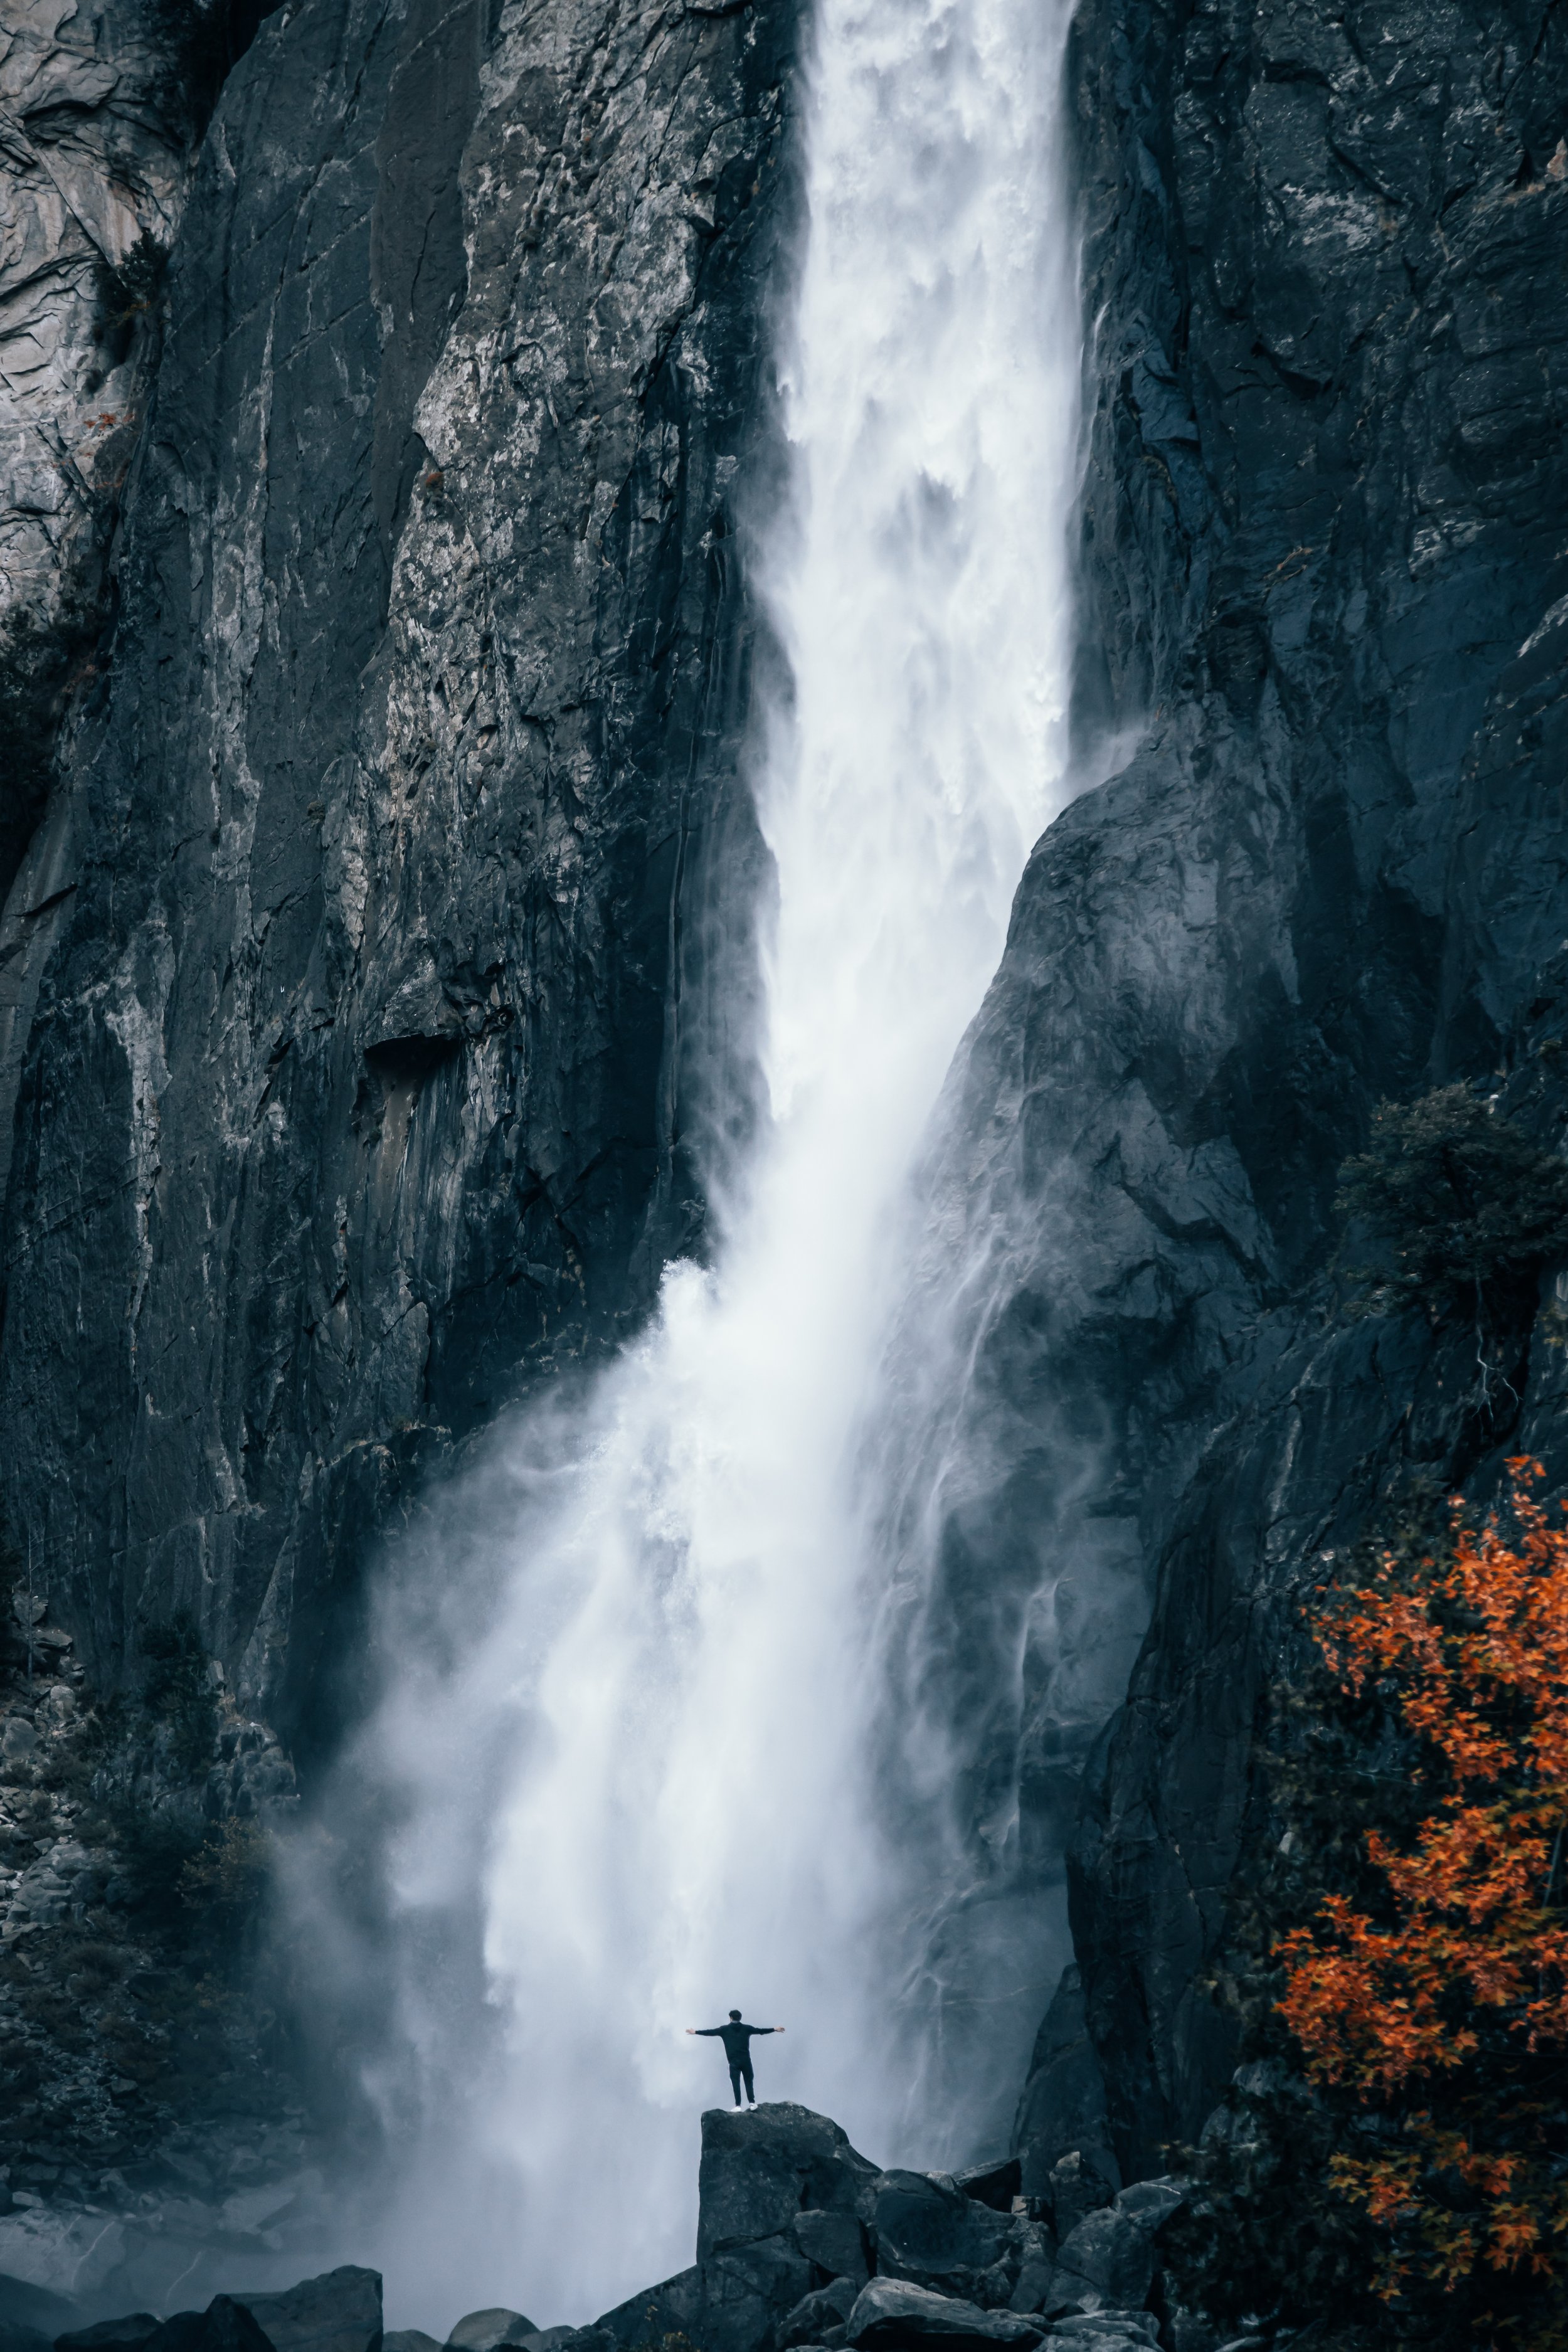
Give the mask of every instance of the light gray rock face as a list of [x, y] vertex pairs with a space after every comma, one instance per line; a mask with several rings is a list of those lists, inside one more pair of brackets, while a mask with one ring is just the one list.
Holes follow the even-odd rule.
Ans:
[[12, 1524], [26, 1525], [95, 1675], [114, 1673], [137, 1621], [188, 1605], [245, 1691], [298, 1738], [331, 1734], [364, 1550], [408, 1484], [532, 1374], [624, 1329], [645, 1307], [660, 1261], [700, 1232], [689, 1143], [706, 1111], [692, 1082], [724, 1022], [745, 1023], [711, 917], [756, 847], [738, 775], [755, 646], [734, 484], [767, 449], [763, 288], [777, 284], [795, 5], [612, 7], [604, 0], [308, 0], [268, 19], [224, 88], [169, 271], [165, 345], [116, 570], [120, 615], [101, 695], [76, 746], [57, 824], [55, 931], [31, 956], [8, 1209], [0, 1381]]
[[[79, 688], [101, 621], [104, 561], [157, 352], [153, 257], [169, 247], [182, 207], [190, 125], [166, 44], [155, 37], [142, 0], [16, 0], [0, 24], [0, 704], [7, 743], [0, 767], [0, 901], [8, 891], [42, 811], [50, 737], [73, 688]], [[0, 928], [0, 1005], [8, 939]]]

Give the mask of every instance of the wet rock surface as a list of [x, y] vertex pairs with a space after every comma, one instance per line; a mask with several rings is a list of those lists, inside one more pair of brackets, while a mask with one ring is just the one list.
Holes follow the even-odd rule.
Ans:
[[[1413, 1475], [1486, 1498], [1509, 1452], [1539, 1452], [1553, 1482], [1568, 1472], [1562, 1352], [1528, 1308], [1479, 1363], [1474, 1334], [1411, 1316], [1348, 1321], [1332, 1275], [1335, 1173], [1379, 1101], [1466, 1079], [1549, 1147], [1564, 1139], [1564, 844], [1557, 785], [1568, 743], [1568, 460], [1555, 423], [1568, 399], [1568, 323], [1543, 296], [1568, 232], [1568, 51], [1554, 13], [1438, 2], [1398, 13], [1274, 5], [1106, 8], [1089, 2], [1074, 19], [1068, 82], [1085, 222], [1085, 316], [1095, 323], [1080, 568], [1085, 621], [1076, 709], [1086, 761], [1116, 767], [1051, 826], [1029, 861], [999, 974], [953, 1075], [931, 1178], [931, 1284], [964, 1269], [957, 1356], [972, 1366], [957, 1451], [974, 1475], [946, 1504], [937, 1576], [914, 1654], [943, 1661], [940, 1705], [957, 1737], [956, 1811], [993, 1909], [1046, 1888], [1066, 1837], [1079, 1985], [1040, 2041], [1018, 2132], [1032, 2189], [1067, 2149], [1101, 2150], [1112, 2185], [1162, 2169], [1168, 2144], [1194, 2140], [1235, 2061], [1228, 2025], [1202, 1991], [1247, 1822], [1258, 1707], [1299, 1635], [1298, 1600]], [[1131, 1696], [1104, 1738], [1096, 1727], [1131, 1664]]]

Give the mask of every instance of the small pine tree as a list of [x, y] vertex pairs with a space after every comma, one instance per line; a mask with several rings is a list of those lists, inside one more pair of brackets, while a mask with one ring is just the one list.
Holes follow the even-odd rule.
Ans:
[[1384, 1102], [1373, 1112], [1368, 1150], [1342, 1165], [1335, 1208], [1368, 1237], [1379, 1262], [1350, 1270], [1363, 1289], [1362, 1310], [1384, 1313], [1417, 1307], [1436, 1321], [1447, 1317], [1472, 1318], [1479, 1326], [1505, 1320], [1529, 1303], [1542, 1265], [1568, 1250], [1568, 1161], [1538, 1145], [1464, 1084], [1437, 1089], [1408, 1106]]

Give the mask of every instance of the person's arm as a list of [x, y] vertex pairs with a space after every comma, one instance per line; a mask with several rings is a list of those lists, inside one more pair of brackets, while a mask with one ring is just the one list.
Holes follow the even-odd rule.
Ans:
[[713, 2028], [711, 2029], [685, 2029], [689, 2035], [694, 2034], [703, 2038], [719, 2036], [722, 2032], [723, 2028]]
[[771, 2034], [776, 2032], [781, 2032], [785, 2030], [782, 2027], [774, 2028], [752, 2028], [752, 2033], [757, 2035]]

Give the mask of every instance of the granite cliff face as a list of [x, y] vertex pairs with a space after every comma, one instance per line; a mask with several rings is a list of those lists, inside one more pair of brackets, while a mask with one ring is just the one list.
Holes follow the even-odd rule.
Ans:
[[304, 1745], [331, 1727], [323, 1706], [364, 1548], [408, 1479], [530, 1376], [636, 1318], [664, 1256], [693, 1234], [688, 1138], [703, 1111], [687, 1080], [735, 1004], [715, 968], [704, 908], [752, 843], [733, 790], [753, 646], [731, 485], [765, 432], [763, 292], [776, 285], [792, 7], [487, 5], [487, 0], [310, 0], [264, 22], [204, 139], [168, 278], [163, 351], [113, 562], [119, 616], [13, 902], [11, 992], [19, 1005], [0, 1379], [10, 1515], [96, 1676], [117, 1673], [143, 1620], [187, 1608], [249, 1696]]
[[[1000, 1687], [1028, 1585], [1016, 1574], [1020, 1524], [1052, 1530], [1057, 1570], [1091, 1634], [1107, 1559], [1142, 1564], [1153, 1609], [1127, 1701], [1088, 1762], [1069, 1874], [1080, 1973], [1053, 2005], [1020, 2117], [1027, 2186], [1056, 2147], [1095, 2136], [1126, 2175], [1158, 2170], [1166, 2142], [1194, 2137], [1233, 2061], [1227, 2028], [1197, 1985], [1222, 1942], [1226, 1891], [1247, 1829], [1256, 1713], [1292, 1641], [1297, 1596], [1412, 1472], [1487, 1496], [1505, 1454], [1524, 1446], [1568, 1472], [1562, 1353], [1526, 1321], [1493, 1364], [1416, 1318], [1346, 1322], [1328, 1277], [1335, 1174], [1376, 1102], [1461, 1078], [1495, 1084], [1499, 1110], [1553, 1146], [1564, 1129], [1564, 843], [1568, 344], [1556, 288], [1568, 233], [1568, 52], [1552, 12], [1440, 5], [1394, 12], [1311, 5], [1103, 8], [1089, 0], [1077, 19], [1070, 68], [1086, 228], [1085, 311], [1095, 331], [1082, 549], [1085, 635], [1079, 705], [1085, 742], [1141, 730], [1131, 761], [1044, 836], [1019, 893], [1004, 964], [950, 1091], [950, 1140], [934, 1175], [933, 1229], [994, 1269], [973, 1318], [972, 1424], [996, 1464], [952, 1543], [960, 1587], [1013, 1593], [995, 1643]], [[986, 1867], [1024, 1879], [1093, 1727], [1026, 1668], [1005, 1723], [976, 1728], [975, 1754], [1016, 1796], [1018, 1827]]]
[[[46, 624], [78, 593], [113, 625], [72, 682], [57, 789], [0, 806], [15, 879], [0, 934], [0, 1137], [9, 1150], [0, 1357], [6, 1517], [96, 1681], [134, 1662], [137, 1625], [189, 1608], [240, 1695], [308, 1758], [339, 1719], [363, 1557], [406, 1496], [517, 1389], [634, 1326], [667, 1255], [700, 1241], [693, 1142], [716, 1116], [702, 1074], [736, 1066], [758, 845], [737, 777], [764, 634], [748, 597], [738, 485], [767, 477], [769, 305], [786, 268], [795, 0], [626, 6], [601, 0], [306, 0], [268, 16], [230, 75], [186, 185], [189, 114], [152, 104], [162, 57], [116, 18], [31, 17], [2, 62], [12, 168], [37, 197], [16, 285], [69, 276], [47, 373], [5, 426], [77, 448], [74, 467], [17, 456], [1, 528]], [[1078, 1960], [1043, 2026], [1019, 2126], [1027, 2194], [1075, 2147], [1131, 2179], [1198, 2128], [1233, 2060], [1227, 2029], [1201, 1990], [1256, 1800], [1250, 1758], [1262, 1695], [1288, 1654], [1298, 1594], [1415, 1470], [1485, 1496], [1519, 1447], [1568, 1474], [1568, 1370], [1547, 1323], [1521, 1321], [1500, 1361], [1415, 1319], [1346, 1322], [1330, 1274], [1335, 1171], [1379, 1098], [1474, 1078], [1546, 1143], [1563, 1139], [1568, 993], [1563, 675], [1568, 646], [1568, 35], [1552, 8], [1425, 0], [1405, 8], [1083, 3], [1068, 59], [1090, 349], [1078, 719], [1086, 767], [1102, 774], [1037, 847], [995, 983], [954, 1074], [930, 1170], [931, 1286], [966, 1267], [965, 1492], [950, 1505], [931, 1612], [977, 1884], [1030, 1920], [1068, 1846]], [[125, 327], [124, 438], [85, 461], [96, 264], [173, 234], [158, 320]], [[67, 122], [81, 173], [141, 191], [77, 249], [85, 199], [50, 211]]]

